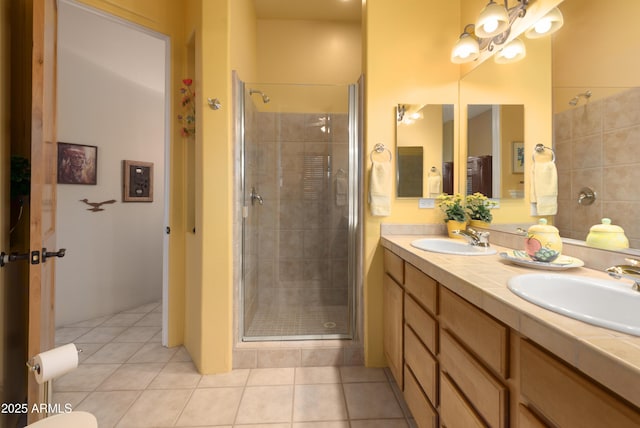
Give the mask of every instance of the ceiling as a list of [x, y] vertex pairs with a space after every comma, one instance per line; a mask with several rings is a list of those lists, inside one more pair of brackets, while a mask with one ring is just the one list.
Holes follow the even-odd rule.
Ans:
[[257, 18], [260, 19], [281, 19], [304, 20], [354, 21], [361, 21], [361, 16], [362, 0], [254, 0]]

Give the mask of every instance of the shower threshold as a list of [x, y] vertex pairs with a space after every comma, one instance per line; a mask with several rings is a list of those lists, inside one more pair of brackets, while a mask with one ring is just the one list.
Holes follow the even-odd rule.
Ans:
[[334, 306], [320, 306], [316, 307], [302, 306], [287, 307], [269, 306], [265, 308], [259, 308], [256, 312], [251, 323], [246, 329], [243, 341], [300, 340], [339, 339], [351, 339], [352, 337], [349, 333], [350, 328], [349, 311], [347, 306], [341, 305]]

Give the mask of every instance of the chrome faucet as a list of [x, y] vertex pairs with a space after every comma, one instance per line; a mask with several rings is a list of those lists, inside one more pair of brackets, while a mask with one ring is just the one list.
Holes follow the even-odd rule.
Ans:
[[466, 239], [469, 244], [473, 246], [484, 247], [489, 247], [489, 232], [483, 232], [477, 231], [471, 228], [467, 228], [466, 230], [454, 230], [453, 233], [461, 236]]
[[606, 271], [611, 276], [617, 279], [625, 278], [634, 281], [632, 288], [634, 290], [640, 292], [640, 260], [628, 258], [624, 260], [629, 264], [618, 265], [607, 268]]

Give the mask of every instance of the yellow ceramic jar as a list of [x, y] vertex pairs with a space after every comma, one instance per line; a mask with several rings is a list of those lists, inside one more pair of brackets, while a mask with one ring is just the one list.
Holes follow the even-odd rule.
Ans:
[[560, 237], [558, 229], [552, 225], [548, 225], [546, 219], [542, 218], [537, 225], [533, 225], [528, 229], [527, 236], [525, 240], [525, 250], [532, 259], [543, 262], [550, 262], [556, 259], [562, 253], [562, 241]]
[[608, 218], [603, 218], [601, 224], [592, 226], [586, 240], [587, 246], [609, 250], [617, 250], [629, 248], [629, 242], [627, 237], [625, 236], [624, 231], [621, 227], [611, 224], [611, 220]]

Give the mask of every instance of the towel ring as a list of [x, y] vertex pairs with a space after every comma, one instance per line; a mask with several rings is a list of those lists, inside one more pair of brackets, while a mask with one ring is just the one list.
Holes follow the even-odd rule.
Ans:
[[370, 158], [371, 162], [373, 162], [373, 158], [374, 152], [377, 153], [382, 153], [386, 150], [388, 152], [389, 158], [389, 163], [392, 159], [392, 154], [390, 150], [386, 148], [384, 144], [382, 143], [377, 143], [374, 147], [370, 154]]
[[538, 153], [544, 153], [545, 149], [551, 151], [552, 157], [552, 158], [551, 162], [555, 162], [555, 153], [552, 148], [547, 147], [540, 143], [537, 143], [535, 147], [535, 153], [531, 155], [533, 160], [535, 163], [535, 154]]

